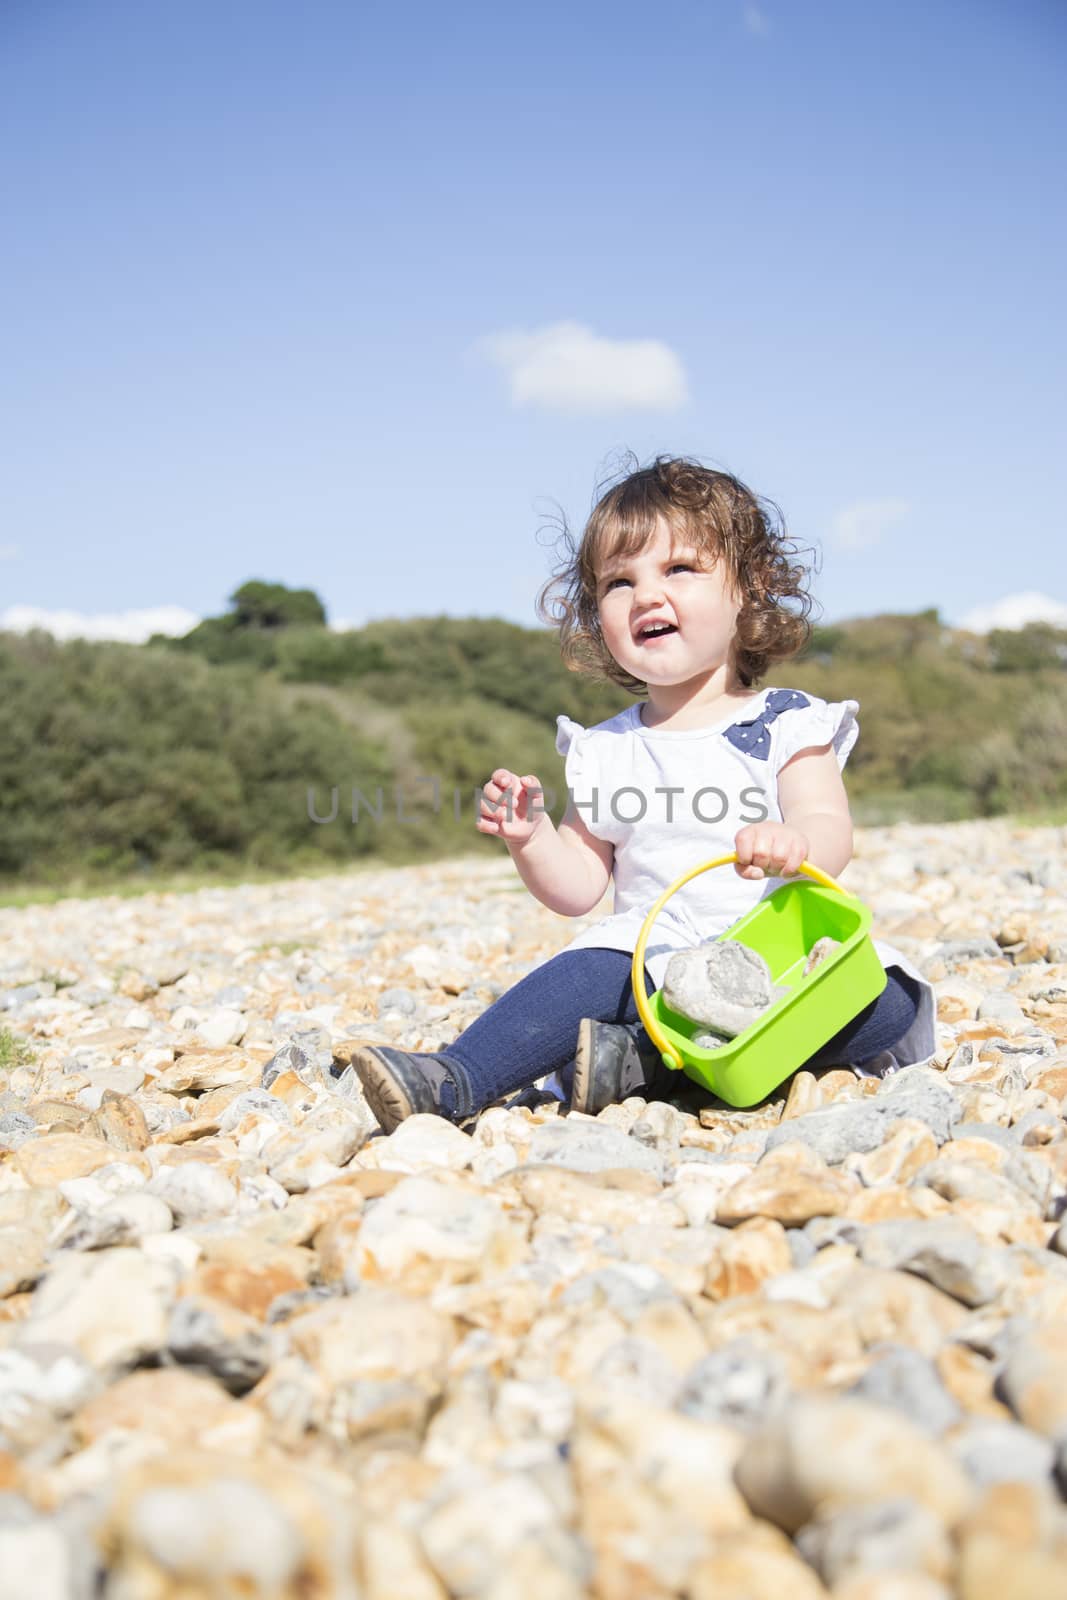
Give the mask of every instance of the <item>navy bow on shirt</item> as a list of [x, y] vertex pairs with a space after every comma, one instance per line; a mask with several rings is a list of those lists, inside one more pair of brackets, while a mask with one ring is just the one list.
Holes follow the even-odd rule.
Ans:
[[766, 761], [769, 757], [771, 742], [769, 725], [785, 711], [810, 705], [810, 700], [800, 692], [791, 690], [774, 690], [769, 694], [762, 714], [750, 720], [736, 723], [724, 731], [724, 737], [738, 749], [757, 759]]

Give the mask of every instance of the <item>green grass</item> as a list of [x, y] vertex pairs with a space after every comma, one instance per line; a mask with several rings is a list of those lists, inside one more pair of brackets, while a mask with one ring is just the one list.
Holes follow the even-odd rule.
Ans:
[[16, 908], [40, 904], [53, 904], [65, 899], [134, 898], [147, 895], [192, 893], [211, 888], [232, 888], [250, 884], [262, 885], [300, 878], [312, 879], [339, 876], [356, 876], [365, 872], [395, 868], [398, 863], [368, 857], [352, 863], [335, 863], [296, 867], [289, 873], [235, 864], [232, 870], [161, 875], [73, 877], [59, 884], [39, 883], [0, 882], [0, 907]]
[[[74, 876], [59, 883], [0, 882], [0, 907], [18, 908], [38, 904], [53, 904], [65, 899], [134, 898], [148, 895], [193, 893], [206, 889], [282, 883], [296, 879], [355, 878], [368, 873], [397, 870], [407, 865], [432, 865], [424, 858], [407, 863], [381, 857], [367, 856], [354, 861], [295, 863], [290, 873], [235, 863], [231, 870], [168, 875], [108, 876]], [[477, 848], [468, 852], [472, 859], [487, 860], [485, 849]], [[461, 851], [439, 858], [441, 863], [462, 857], [467, 853]]]
[[0, 1028], [0, 1070], [9, 1071], [20, 1066], [30, 1065], [34, 1060], [34, 1052], [27, 1041], [6, 1028]]
[[1067, 803], [1028, 812], [1014, 813], [1004, 819], [1014, 826], [1033, 827], [1050, 827], [1067, 826]]
[[316, 948], [321, 942], [318, 938], [303, 939], [273, 940], [259, 944], [255, 947], [256, 953], [263, 953], [276, 950], [281, 956], [288, 956], [300, 951]]

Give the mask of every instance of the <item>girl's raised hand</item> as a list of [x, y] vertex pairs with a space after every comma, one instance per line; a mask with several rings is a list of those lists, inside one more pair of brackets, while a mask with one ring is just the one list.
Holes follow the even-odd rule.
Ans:
[[806, 835], [783, 823], [765, 822], [743, 827], [735, 837], [734, 848], [738, 858], [734, 868], [738, 875], [747, 879], [760, 879], [764, 877], [794, 875], [808, 855], [810, 845]]
[[543, 786], [535, 775], [516, 776], [507, 769], [497, 769], [482, 790], [477, 827], [479, 831], [503, 838], [509, 844], [524, 844], [529, 840], [546, 815], [543, 804]]

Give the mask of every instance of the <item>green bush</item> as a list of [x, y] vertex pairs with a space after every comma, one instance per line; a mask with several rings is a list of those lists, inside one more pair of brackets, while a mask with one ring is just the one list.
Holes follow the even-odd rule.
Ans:
[[[314, 593], [252, 583], [236, 591], [227, 617], [206, 620], [181, 640], [140, 647], [0, 635], [0, 877], [31, 883], [198, 872], [283, 871], [371, 856], [397, 862], [501, 847], [475, 831], [473, 791], [500, 765], [537, 774], [563, 797], [563, 769], [554, 747], [557, 714], [591, 726], [632, 701], [626, 692], [565, 670], [553, 633], [494, 619], [428, 618], [378, 622], [340, 634], [327, 630]], [[1040, 627], [982, 639], [943, 627], [934, 611], [866, 618], [817, 631], [817, 649], [774, 669], [768, 684], [795, 687], [826, 699], [859, 701], [861, 735], [845, 775], [859, 822], [938, 821], [1067, 805], [1067, 632]], [[309, 818], [309, 791], [319, 816], [329, 815], [337, 789], [337, 819], [320, 825]], [[370, 801], [351, 819], [353, 787]], [[437, 810], [428, 782], [438, 780]]]
[[0, 635], [0, 694], [6, 712], [0, 722], [0, 760], [7, 779], [0, 789], [0, 877], [47, 881], [83, 867], [100, 874], [210, 868], [235, 860], [276, 868], [372, 852], [373, 840], [332, 829], [316, 829], [307, 816], [307, 789], [342, 783], [353, 764], [384, 777], [389, 771], [385, 750], [357, 736], [323, 705], [286, 699], [271, 681], [245, 669], [220, 668], [189, 658], [177, 669], [170, 652], [76, 641], [62, 645], [38, 633], [23, 639]]

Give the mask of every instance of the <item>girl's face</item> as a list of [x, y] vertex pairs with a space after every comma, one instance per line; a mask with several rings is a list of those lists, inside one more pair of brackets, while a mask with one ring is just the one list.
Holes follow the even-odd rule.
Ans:
[[681, 685], [711, 674], [729, 660], [730, 647], [742, 601], [733, 592], [724, 563], [709, 564], [709, 558], [673, 536], [668, 526], [661, 520], [652, 539], [636, 554], [608, 559], [597, 575], [597, 598], [601, 628], [608, 650], [618, 665], [653, 688]]

